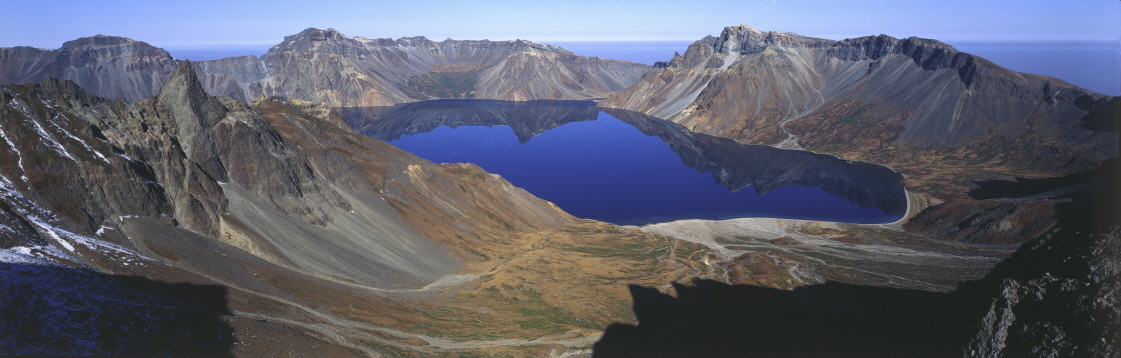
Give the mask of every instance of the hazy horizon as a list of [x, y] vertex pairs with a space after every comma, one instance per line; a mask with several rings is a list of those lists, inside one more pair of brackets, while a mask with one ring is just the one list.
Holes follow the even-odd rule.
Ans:
[[[835, 40], [881, 34], [902, 38], [913, 36], [936, 39], [1018, 71], [1053, 76], [1097, 92], [1121, 96], [1121, 0], [1091, 0], [1072, 2], [1037, 0], [1013, 2], [991, 0], [926, 3], [861, 0], [826, 2], [809, 0], [763, 1], [703, 0], [684, 5], [666, 0], [637, 3], [625, 1], [563, 1], [553, 4], [527, 3], [506, 0], [474, 2], [470, 4], [443, 1], [379, 2], [340, 0], [310, 6], [304, 3], [278, 0], [267, 6], [237, 1], [204, 1], [185, 6], [173, 3], [120, 0], [94, 3], [70, 1], [48, 2], [10, 0], [0, 18], [0, 47], [27, 46], [57, 50], [67, 41], [99, 34], [126, 37], [168, 50], [174, 57], [197, 60], [264, 54], [270, 47], [307, 28], [332, 28], [349, 37], [392, 38], [423, 36], [433, 40], [506, 40], [521, 39], [563, 46], [577, 54], [647, 63], [669, 60], [674, 51], [683, 53], [688, 44], [705, 36], [718, 36], [724, 27], [744, 24], [762, 31], [780, 31]], [[1061, 41], [1065, 44], [1034, 52], [998, 47], [975, 46], [986, 41], [1008, 43], [1021, 41], [1037, 48], [1045, 41]], [[1097, 49], [1074, 56], [1062, 56], [1081, 41], [1093, 41]], [[185, 13], [206, 16], [180, 16]]]
[[431, 39], [498, 40], [527, 39], [538, 42], [651, 41], [692, 41], [707, 35], [718, 35], [722, 27], [744, 24], [763, 31], [792, 32], [807, 36], [836, 39], [883, 34], [899, 37], [918, 36], [946, 41], [973, 40], [1121, 40], [1121, 2], [1114, 0], [1091, 0], [1072, 2], [1034, 0], [1013, 2], [953, 0], [927, 3], [860, 0], [833, 2], [808, 0], [768, 1], [703, 0], [684, 4], [667, 0], [655, 0], [638, 3], [626, 1], [562, 1], [554, 4], [505, 0], [464, 3], [444, 1], [381, 2], [341, 0], [315, 4], [283, 0], [270, 1], [269, 6], [237, 1], [203, 1], [190, 4], [123, 0], [104, 2], [43, 2], [18, 0], [9, 2], [0, 17], [0, 47], [25, 46], [55, 49], [68, 40], [99, 34], [128, 37], [160, 47], [178, 47], [232, 45], [272, 45], [308, 27], [333, 28], [346, 35], [379, 38], [425, 36]]
[[[961, 51], [983, 57], [1004, 67], [1015, 71], [1055, 77], [1092, 91], [1114, 96], [1121, 95], [1121, 44], [1105, 41], [1034, 41], [1030, 40], [1010, 41], [976, 41], [949, 41], [948, 43]], [[648, 64], [670, 60], [674, 52], [684, 53], [691, 41], [611, 41], [557, 42], [546, 43], [563, 47], [578, 55], [629, 61]], [[261, 56], [273, 45], [227, 45], [222, 46], [171, 47], [165, 48], [174, 58], [201, 61], [248, 55]]]

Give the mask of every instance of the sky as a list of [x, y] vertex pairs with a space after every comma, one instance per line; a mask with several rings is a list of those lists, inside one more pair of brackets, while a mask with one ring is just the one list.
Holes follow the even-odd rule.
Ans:
[[884, 34], [899, 37], [917, 36], [942, 40], [1121, 40], [1121, 0], [973, 0], [905, 1], [856, 0], [822, 1], [800, 0], [701, 0], [679, 1], [656, 0], [634, 1], [594, 0], [565, 1], [489, 0], [459, 1], [414, 0], [404, 1], [287, 1], [249, 2], [233, 0], [209, 0], [182, 2], [150, 0], [63, 1], [53, 0], [0, 0], [0, 47], [27, 46], [58, 49], [64, 41], [100, 34], [128, 37], [162, 47], [245, 45], [271, 45], [308, 27], [333, 28], [346, 35], [374, 38], [394, 38], [423, 35], [431, 39], [492, 40], [528, 39], [536, 42], [593, 41], [690, 41], [721, 32], [722, 27], [743, 24], [765, 31], [779, 31], [832, 39]]

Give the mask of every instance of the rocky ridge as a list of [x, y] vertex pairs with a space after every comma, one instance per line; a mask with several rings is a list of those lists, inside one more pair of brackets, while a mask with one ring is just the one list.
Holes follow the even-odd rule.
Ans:
[[442, 97], [465, 97], [516, 100], [552, 99], [578, 99], [604, 96], [633, 84], [649, 68], [644, 65], [620, 61], [577, 56], [559, 47], [522, 40], [510, 41], [464, 41], [448, 40], [435, 42], [423, 37], [388, 39], [349, 38], [332, 29], [323, 30], [311, 28], [287, 37], [258, 60], [248, 57], [200, 62], [204, 85], [213, 93], [244, 99], [275, 95], [326, 103], [336, 107], [376, 106]]
[[[634, 84], [651, 67], [641, 64], [576, 55], [562, 48], [524, 40], [506, 41], [432, 41], [422, 37], [391, 39], [350, 38], [334, 30], [310, 28], [286, 38], [262, 57], [244, 56], [193, 63], [207, 93], [245, 101], [274, 96], [325, 103], [334, 107], [388, 105], [434, 98], [487, 98], [511, 100], [556, 99], [583, 99], [601, 97]], [[142, 42], [120, 37], [98, 35], [68, 42], [58, 51], [19, 47], [0, 49], [0, 84], [36, 83], [50, 77], [73, 81], [97, 96], [132, 101], [154, 96], [163, 82], [183, 61], [171, 57], [167, 52]]]
[[121, 37], [99, 35], [66, 42], [57, 50], [39, 49], [25, 46], [0, 49], [0, 84], [38, 83], [50, 77], [77, 82], [89, 92], [102, 97], [133, 101], [154, 96], [171, 73], [178, 67], [179, 61], [174, 59], [165, 51], [143, 42]]
[[743, 25], [725, 28], [719, 37], [707, 37], [692, 44], [686, 53], [660, 64], [637, 85], [612, 95], [603, 105], [637, 111], [679, 123], [694, 131], [732, 138], [743, 142], [814, 150], [891, 165], [892, 154], [940, 151], [944, 157], [959, 147], [995, 165], [1045, 169], [1063, 175], [1090, 168], [1101, 160], [1118, 156], [1117, 133], [1088, 126], [1082, 118], [1104, 109], [1109, 97], [1081, 89], [1055, 78], [1014, 72], [935, 40], [915, 38], [899, 39], [884, 35], [834, 41], [772, 31], [765, 33]]

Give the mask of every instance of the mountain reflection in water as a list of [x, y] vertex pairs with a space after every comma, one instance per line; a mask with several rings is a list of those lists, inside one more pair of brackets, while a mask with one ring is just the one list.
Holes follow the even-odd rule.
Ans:
[[339, 109], [353, 130], [388, 142], [434, 162], [472, 162], [579, 217], [627, 225], [638, 225], [684, 219], [722, 219], [738, 217], [775, 217], [863, 223], [895, 222], [907, 210], [901, 175], [881, 165], [848, 161], [822, 154], [739, 143], [730, 139], [691, 132], [677, 124], [631, 111], [596, 107], [593, 101], [533, 101], [519, 102], [468, 99], [423, 101], [388, 107], [355, 107]]

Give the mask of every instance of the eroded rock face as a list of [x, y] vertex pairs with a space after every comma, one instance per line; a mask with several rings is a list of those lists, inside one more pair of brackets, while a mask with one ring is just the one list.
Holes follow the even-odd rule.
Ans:
[[1105, 104], [1110, 97], [1087, 91], [1054, 78], [1011, 71], [937, 41], [917, 38], [898, 39], [882, 35], [834, 41], [776, 32], [765, 33], [743, 26], [725, 28], [720, 37], [707, 37], [691, 45], [686, 53], [659, 65], [636, 86], [614, 94], [602, 105], [632, 110], [677, 122], [692, 130], [748, 142], [844, 154], [880, 162], [873, 152], [889, 150], [910, 151], [968, 147], [983, 158], [992, 153], [1005, 154], [1007, 163], [1040, 167], [1071, 166], [1065, 173], [1088, 169], [1097, 161], [1118, 156], [1116, 133], [1086, 123], [1082, 118], [1099, 109], [1092, 104]]
[[[511, 100], [557, 99], [581, 99], [602, 97], [636, 83], [651, 66], [642, 64], [575, 55], [560, 47], [525, 41], [432, 41], [422, 37], [391, 39], [350, 38], [334, 30], [309, 28], [284, 40], [262, 57], [246, 56], [196, 62], [193, 67], [208, 94], [246, 101], [273, 96], [324, 103], [336, 107], [378, 106], [436, 98], [487, 98]], [[95, 96], [132, 101], [155, 96], [162, 84], [182, 61], [173, 58], [165, 51], [142, 42], [120, 37], [97, 35], [68, 42], [56, 51], [23, 47], [0, 48], [0, 84], [36, 83], [50, 77], [74, 81]]]
[[0, 84], [38, 83], [49, 77], [73, 81], [90, 93], [100, 97], [132, 101], [154, 96], [163, 83], [178, 66], [178, 62], [165, 51], [143, 42], [121, 37], [98, 35], [66, 42], [59, 50], [49, 50], [24, 47], [0, 48]]
[[244, 99], [275, 95], [326, 103], [336, 107], [378, 106], [434, 98], [483, 98], [513, 100], [556, 99], [577, 99], [599, 97], [634, 84], [650, 68], [642, 64], [577, 56], [559, 47], [522, 40], [510, 41], [449, 41], [435, 42], [422, 37], [387, 39], [350, 38], [332, 29], [323, 30], [311, 28], [285, 39], [258, 60], [250, 56], [201, 62], [199, 67], [204, 85], [213, 93]]
[[[392, 287], [424, 284], [454, 271], [458, 261], [410, 227], [378, 193], [384, 184], [368, 174], [369, 159], [353, 159], [329, 150], [313, 154], [310, 142], [296, 145], [275, 128], [280, 125], [292, 131], [317, 131], [317, 135], [293, 135], [310, 138], [313, 144], [332, 131], [361, 138], [349, 132], [337, 114], [312, 105], [307, 111], [328, 113], [322, 120], [291, 105], [266, 105], [259, 111], [244, 103], [206, 96], [188, 61], [165, 82], [157, 97], [129, 103], [89, 96], [71, 81], [46, 80], [42, 84], [4, 87], [0, 93], [3, 143], [4, 222], [4, 248], [20, 246], [54, 252], [50, 247], [70, 247], [51, 230], [63, 230], [82, 236], [111, 238], [124, 247], [144, 251], [148, 245], [135, 239], [149, 240], [160, 230], [158, 222], [237, 247], [273, 263], [311, 274], [338, 277], [370, 285]], [[420, 171], [430, 170], [418, 159], [383, 144], [366, 143], [364, 151], [383, 151]], [[72, 256], [81, 265], [98, 265], [79, 254], [63, 252], [57, 256]], [[304, 121], [318, 122], [321, 128], [294, 127]], [[132, 223], [133, 217], [156, 221], [143, 225]], [[172, 254], [176, 262], [184, 253]]]

